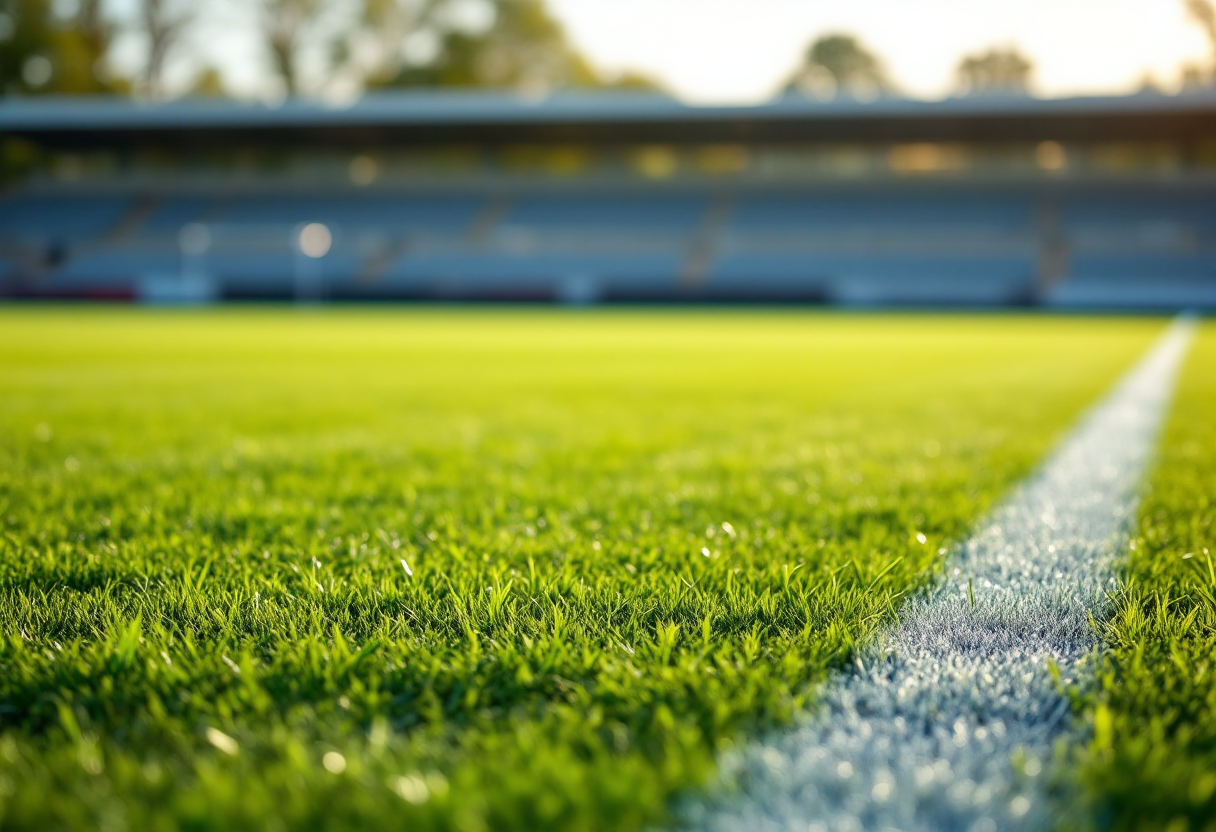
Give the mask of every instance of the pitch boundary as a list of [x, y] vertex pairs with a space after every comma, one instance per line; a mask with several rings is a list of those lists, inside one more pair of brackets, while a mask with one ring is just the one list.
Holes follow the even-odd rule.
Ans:
[[1070, 730], [1068, 702], [1053, 675], [1072, 681], [1086, 674], [1085, 659], [1095, 646], [1091, 618], [1103, 615], [1138, 502], [1138, 495], [1195, 328], [1193, 318], [1178, 318], [1150, 351], [1078, 424], [1032, 477], [1013, 492], [957, 551], [945, 577], [928, 595], [908, 603], [894, 625], [844, 673], [825, 685], [818, 710], [796, 729], [764, 739], [723, 761], [723, 770], [739, 789], [682, 807], [684, 825], [707, 830], [832, 832], [871, 829], [986, 831], [1047, 828], [1051, 815], [1047, 767], [1054, 743]]

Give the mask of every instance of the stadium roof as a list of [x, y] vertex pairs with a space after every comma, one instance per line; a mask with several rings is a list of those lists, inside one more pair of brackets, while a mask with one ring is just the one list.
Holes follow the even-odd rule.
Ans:
[[984, 141], [1139, 141], [1216, 139], [1216, 90], [1175, 96], [1147, 93], [1132, 96], [1041, 99], [1026, 97], [968, 97], [931, 102], [892, 98], [866, 103], [849, 100], [819, 102], [794, 95], [752, 106], [696, 106], [658, 95], [618, 93], [563, 93], [535, 99], [506, 93], [411, 91], [369, 95], [343, 106], [294, 99], [279, 106], [223, 100], [186, 100], [162, 104], [103, 98], [11, 98], [0, 101], [0, 134], [59, 148], [208, 147], [220, 142], [226, 145], [352, 145], [503, 144], [537, 142], [614, 143]]

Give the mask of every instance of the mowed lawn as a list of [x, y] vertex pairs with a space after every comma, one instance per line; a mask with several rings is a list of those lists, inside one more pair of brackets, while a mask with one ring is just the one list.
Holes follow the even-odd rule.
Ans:
[[1216, 832], [1216, 327], [1209, 321], [1201, 330], [1182, 375], [1172, 414], [1162, 438], [1160, 455], [1141, 508], [1139, 532], [1132, 543], [1124, 591], [1116, 598], [1112, 617], [1101, 628], [1110, 650], [1098, 664], [1099, 686], [1081, 700], [1093, 736], [1083, 754], [1081, 770], [1094, 805], [1089, 809], [1102, 828], [1131, 831]]
[[944, 553], [1154, 341], [1164, 321], [1007, 317], [830, 316], [817, 314], [392, 310], [233, 310], [194, 312], [19, 308], [0, 311], [0, 827], [11, 829], [635, 829], [668, 821], [674, 801], [708, 782], [717, 753], [742, 737], [783, 723], [814, 700], [815, 687], [939, 568]]

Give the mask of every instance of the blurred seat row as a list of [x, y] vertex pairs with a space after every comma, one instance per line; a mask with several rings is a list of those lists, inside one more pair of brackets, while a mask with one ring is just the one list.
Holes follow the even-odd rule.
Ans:
[[[0, 199], [0, 293], [12, 297], [103, 297], [157, 300], [292, 298], [335, 299], [500, 299], [568, 301], [815, 301], [867, 306], [1047, 304], [1067, 308], [1216, 308], [1216, 193], [1137, 186], [1032, 190], [1013, 187], [816, 189], [738, 188], [727, 192], [676, 188], [422, 191], [390, 189], [166, 193], [61, 186], [27, 186]], [[324, 252], [302, 253], [297, 240], [304, 224], [322, 224], [327, 232]]]

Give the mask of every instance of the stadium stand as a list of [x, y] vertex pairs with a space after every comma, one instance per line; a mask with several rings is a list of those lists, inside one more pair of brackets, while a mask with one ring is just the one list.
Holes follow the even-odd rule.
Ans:
[[[585, 302], [718, 301], [816, 302], [861, 306], [998, 306], [1035, 304], [1061, 308], [1216, 308], [1216, 96], [1055, 101], [823, 104], [782, 102], [753, 108], [696, 108], [646, 99], [526, 103], [507, 98], [406, 96], [328, 112], [293, 104], [274, 110], [212, 104], [198, 111], [91, 104], [78, 114], [52, 103], [0, 103], [0, 134], [41, 143], [49, 154], [107, 153], [126, 162], [101, 175], [61, 179], [47, 173], [31, 176], [0, 197], [0, 293], [12, 297], [128, 298], [162, 302], [228, 299], [457, 299]], [[233, 137], [247, 146], [280, 150], [303, 165], [229, 170], [202, 177], [188, 167], [197, 143]], [[555, 137], [588, 149], [589, 168], [559, 175], [495, 164], [495, 153], [527, 140], [543, 161]], [[324, 160], [396, 152], [414, 160], [401, 172], [356, 184]], [[453, 145], [459, 130], [475, 161], [446, 173], [427, 154]], [[1035, 148], [1065, 138], [1069, 169], [1035, 166]], [[138, 170], [141, 151], [181, 157], [179, 169], [152, 176]], [[313, 258], [300, 249], [299, 231], [308, 222], [326, 226], [326, 249]], [[711, 154], [745, 160], [727, 173], [691, 162]], [[658, 152], [659, 168], [620, 160]], [[961, 167], [951, 162], [961, 146], [978, 161]], [[995, 165], [982, 160], [1005, 152], [1021, 162]], [[1160, 165], [1161, 147], [1174, 148], [1171, 164]], [[833, 160], [868, 159], [856, 170]], [[308, 126], [309, 144], [299, 145], [301, 124]]]
[[80, 243], [98, 239], [113, 229], [131, 208], [132, 198], [120, 196], [71, 195], [70, 199], [49, 195], [21, 194], [0, 203], [0, 226], [6, 236], [19, 238], [32, 243]]

